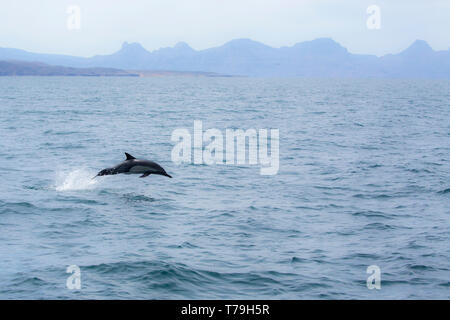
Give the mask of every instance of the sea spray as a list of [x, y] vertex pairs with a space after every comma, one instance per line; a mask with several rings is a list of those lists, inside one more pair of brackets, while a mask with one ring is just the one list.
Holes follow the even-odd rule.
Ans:
[[98, 180], [91, 178], [96, 174], [93, 172], [83, 168], [73, 170], [69, 171], [61, 171], [57, 173], [54, 186], [57, 191], [61, 191], [84, 190], [93, 189], [98, 182]]

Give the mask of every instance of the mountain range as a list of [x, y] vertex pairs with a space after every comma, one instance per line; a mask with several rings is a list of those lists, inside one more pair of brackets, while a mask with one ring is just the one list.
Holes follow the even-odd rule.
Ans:
[[298, 43], [292, 46], [276, 48], [248, 39], [238, 39], [230, 41], [221, 46], [202, 50], [195, 50], [185, 43], [181, 42], [172, 47], [163, 48], [149, 52], [138, 43], [130, 43], [124, 42], [119, 51], [109, 55], [98, 55], [86, 58], [66, 55], [33, 53], [18, 49], [8, 48], [0, 48], [0, 60], [7, 61], [13, 60], [44, 63], [50, 65], [77, 68], [110, 68], [126, 70], [140, 70], [190, 72], [202, 72], [240, 76], [265, 77], [299, 77], [408, 78], [450, 78], [450, 50], [436, 51], [431, 48], [428, 43], [422, 40], [417, 40], [402, 52], [378, 57], [374, 55], [354, 54], [330, 38], [320, 38], [315, 40]]

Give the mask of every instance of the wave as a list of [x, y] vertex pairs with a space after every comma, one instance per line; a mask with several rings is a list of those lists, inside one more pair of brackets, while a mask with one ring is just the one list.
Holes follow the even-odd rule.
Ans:
[[[194, 268], [181, 263], [173, 263], [158, 261], [137, 261], [131, 262], [119, 261], [121, 262], [104, 263], [95, 265], [81, 266], [82, 270], [89, 274], [92, 281], [99, 284], [106, 279], [110, 279], [108, 287], [110, 296], [122, 295], [126, 289], [123, 285], [114, 286], [110, 283], [134, 283], [143, 289], [143, 294], [137, 298], [181, 298], [187, 296], [198, 298], [212, 297], [216, 298], [231, 297], [233, 293], [242, 296], [271, 297], [275, 291], [286, 292], [296, 275], [289, 273], [282, 273], [274, 271], [220, 272]], [[216, 291], [217, 287], [221, 286], [222, 290]]]
[[438, 191], [438, 194], [445, 194], [450, 193], [450, 188], [446, 188], [448, 189], [443, 189], [445, 190]]
[[6, 202], [0, 201], [0, 214], [15, 213], [25, 214], [29, 214], [33, 212], [37, 208], [32, 204], [28, 202]]

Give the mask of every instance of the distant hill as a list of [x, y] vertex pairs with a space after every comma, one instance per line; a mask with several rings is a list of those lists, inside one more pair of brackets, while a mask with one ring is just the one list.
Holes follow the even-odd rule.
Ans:
[[197, 72], [243, 76], [278, 77], [333, 77], [380, 78], [450, 78], [450, 50], [442, 51], [435, 51], [424, 41], [418, 40], [405, 50], [397, 54], [391, 54], [379, 57], [373, 55], [353, 54], [332, 39], [326, 38], [322, 38], [299, 43], [289, 47], [274, 48], [249, 39], [238, 39], [228, 42], [221, 46], [202, 50], [194, 50], [188, 44], [181, 42], [172, 47], [163, 48], [150, 52], [137, 43], [124, 43], [119, 51], [109, 55], [99, 55], [88, 58], [51, 54], [38, 54], [16, 49], [0, 48], [0, 60], [15, 60], [32, 61], [75, 68], [115, 68], [125, 70], [142, 70], [182, 72]]
[[10, 61], [0, 61], [0, 76], [139, 76], [139, 74], [117, 69], [109, 68], [78, 68], [59, 66], [53, 66], [38, 62]]
[[209, 72], [170, 71], [146, 70], [124, 70], [112, 68], [93, 67], [91, 68], [79, 68], [49, 65], [41, 62], [32, 62], [12, 60], [0, 61], [0, 76], [111, 76], [142, 77], [178, 76], [197, 77], [229, 77], [229, 75], [225, 75]]

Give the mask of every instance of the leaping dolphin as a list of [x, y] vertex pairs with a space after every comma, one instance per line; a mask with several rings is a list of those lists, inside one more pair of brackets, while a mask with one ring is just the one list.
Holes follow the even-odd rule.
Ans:
[[136, 158], [125, 152], [126, 160], [119, 164], [111, 168], [107, 168], [102, 170], [94, 177], [108, 175], [113, 175], [122, 173], [127, 174], [142, 174], [139, 178], [144, 178], [151, 174], [154, 174], [166, 176], [172, 178], [160, 165], [152, 161], [136, 159]]

